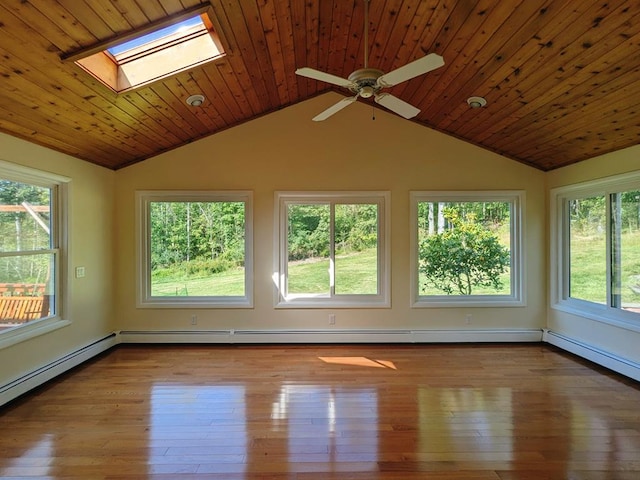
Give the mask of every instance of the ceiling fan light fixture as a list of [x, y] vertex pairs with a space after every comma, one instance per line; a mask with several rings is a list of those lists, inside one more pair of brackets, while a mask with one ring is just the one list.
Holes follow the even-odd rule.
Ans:
[[195, 94], [197, 95], [193, 95], [189, 96], [186, 100], [186, 103], [190, 106], [194, 107], [198, 107], [202, 105], [205, 101], [205, 97], [204, 96], [200, 94]]
[[487, 102], [485, 98], [477, 96], [472, 96], [467, 99], [467, 102], [470, 107], [475, 109], [476, 108], [481, 108], [486, 106]]

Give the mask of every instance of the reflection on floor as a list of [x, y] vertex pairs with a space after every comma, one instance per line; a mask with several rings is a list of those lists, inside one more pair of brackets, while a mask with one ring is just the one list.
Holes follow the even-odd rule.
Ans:
[[640, 479], [640, 386], [545, 345], [504, 345], [346, 346], [130, 346], [118, 348], [0, 410], [0, 474], [1, 478], [80, 479], [156, 479], [366, 480], [461, 479], [466, 480], [557, 479]]

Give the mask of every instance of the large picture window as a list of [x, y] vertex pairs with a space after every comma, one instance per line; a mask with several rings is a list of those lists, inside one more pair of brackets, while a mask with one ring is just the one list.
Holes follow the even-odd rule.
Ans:
[[138, 192], [140, 269], [139, 306], [161, 307], [194, 306], [250, 307], [252, 302], [252, 196], [250, 192]]
[[412, 305], [417, 307], [444, 306], [481, 306], [524, 305], [522, 274], [522, 237], [521, 233], [523, 192], [411, 192], [412, 230]]
[[324, 306], [389, 306], [388, 229], [389, 194], [384, 192], [278, 193], [276, 196], [277, 211], [276, 224], [277, 239], [276, 244], [277, 273], [274, 278], [277, 294], [276, 304], [280, 306], [315, 307]]
[[552, 271], [556, 306], [576, 309], [599, 318], [640, 321], [640, 173], [630, 175], [618, 176], [554, 190], [552, 196], [554, 221], [553, 228]]
[[64, 230], [62, 210], [65, 185], [68, 179], [0, 161], [0, 334], [10, 334], [19, 327], [31, 327], [45, 320], [59, 318], [61, 311], [61, 282]]

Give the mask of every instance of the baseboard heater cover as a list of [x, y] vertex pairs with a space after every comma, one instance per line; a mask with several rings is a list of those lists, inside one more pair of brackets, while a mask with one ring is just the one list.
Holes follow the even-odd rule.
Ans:
[[640, 382], [640, 364], [631, 360], [603, 350], [599, 348], [550, 330], [544, 328], [543, 333], [543, 341], [550, 344], [607, 368], [615, 372], [633, 379]]
[[344, 330], [331, 329], [325, 330], [313, 329], [289, 330], [231, 330], [144, 331], [119, 331], [119, 338], [121, 343], [220, 343], [224, 344], [245, 343], [391, 343], [454, 343], [477, 342], [540, 342], [542, 338], [542, 329], [521, 330], [517, 329], [483, 330], [413, 330], [407, 329], [389, 330], [362, 329]]
[[1, 406], [73, 368], [85, 362], [95, 356], [109, 349], [118, 344], [117, 333], [112, 333], [107, 336], [69, 353], [57, 359], [11, 381], [4, 385], [0, 386], [0, 406]]

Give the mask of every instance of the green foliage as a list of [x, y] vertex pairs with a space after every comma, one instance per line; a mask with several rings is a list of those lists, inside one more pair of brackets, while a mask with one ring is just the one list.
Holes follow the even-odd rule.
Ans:
[[[330, 220], [331, 210], [329, 204], [290, 204], [287, 211], [288, 227], [288, 243], [289, 261], [301, 260], [320, 257], [328, 257], [330, 246]], [[335, 204], [334, 209], [334, 242], [336, 251], [341, 253], [356, 252], [375, 247], [378, 240], [378, 210], [376, 204]]]
[[288, 205], [288, 239], [289, 261], [318, 257], [327, 257], [329, 254], [330, 243], [329, 242], [329, 232], [330, 212], [329, 205], [301, 204]]
[[462, 218], [457, 210], [452, 208], [445, 208], [443, 214], [448, 223], [448, 228], [441, 232], [426, 236], [419, 245], [419, 269], [426, 280], [426, 284], [449, 294], [471, 295], [475, 287], [489, 287], [499, 291], [502, 286], [501, 274], [507, 271], [510, 263], [509, 249], [501, 244], [496, 234], [476, 221], [476, 217], [473, 212]]
[[244, 202], [154, 202], [150, 205], [151, 239], [151, 266], [153, 271], [174, 266], [178, 269], [189, 269], [194, 273], [199, 271], [213, 273], [237, 266], [242, 266], [244, 261]]
[[[50, 213], [49, 209], [51, 193], [49, 188], [31, 185], [0, 178], [0, 205], [12, 207], [17, 207], [12, 211], [0, 212], [0, 252], [21, 252], [46, 250], [51, 247], [50, 234], [22, 206], [24, 202], [34, 207], [44, 207], [35, 213], [45, 226], [50, 224]], [[40, 254], [18, 255], [0, 258], [0, 283], [43, 283], [51, 276], [51, 254]]]

